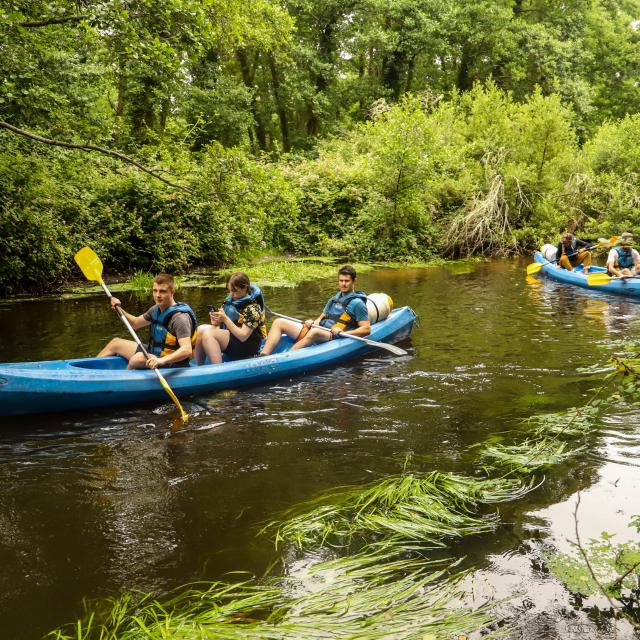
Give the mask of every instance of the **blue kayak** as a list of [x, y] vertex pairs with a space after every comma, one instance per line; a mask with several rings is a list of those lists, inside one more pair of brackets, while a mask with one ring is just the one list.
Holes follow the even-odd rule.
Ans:
[[[0, 364], [0, 414], [5, 416], [64, 411], [131, 404], [152, 401], [166, 401], [167, 397], [154, 372], [147, 370], [126, 370], [126, 360], [118, 356], [110, 357]], [[330, 367], [374, 351], [385, 352], [360, 341], [347, 338], [334, 340], [291, 352], [291, 341], [283, 337], [276, 354], [214, 365], [195, 366], [179, 369], [162, 369], [162, 373], [177, 396], [209, 393], [213, 391], [270, 382], [278, 378], [301, 375], [316, 369]], [[376, 341], [393, 343], [410, 337], [416, 314], [408, 307], [402, 307], [393, 311], [386, 320], [372, 325], [369, 338]]]
[[[640, 297], [640, 278], [636, 277], [620, 279], [612, 279], [608, 284], [595, 286], [589, 286], [587, 282], [587, 275], [584, 274], [582, 265], [577, 265], [572, 272], [558, 267], [556, 263], [550, 263], [540, 252], [536, 252], [534, 256], [534, 261], [544, 265], [541, 272], [546, 276], [556, 281], [564, 283], [578, 286], [592, 290], [619, 295]], [[607, 273], [606, 267], [591, 266], [589, 270], [588, 275], [599, 273]]]

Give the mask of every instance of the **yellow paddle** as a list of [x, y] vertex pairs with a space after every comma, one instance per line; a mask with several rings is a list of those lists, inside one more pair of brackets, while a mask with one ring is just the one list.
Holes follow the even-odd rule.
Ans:
[[635, 277], [633, 276], [611, 276], [606, 273], [596, 273], [587, 276], [587, 284], [590, 286], [600, 286], [609, 284], [613, 280], [623, 280]]
[[[102, 287], [109, 298], [111, 299], [112, 295], [104, 282], [102, 278], [103, 265], [100, 259], [94, 251], [89, 247], [85, 246], [75, 254], [74, 259], [88, 280], [98, 282]], [[178, 399], [170, 387], [159, 369], [153, 369], [164, 389], [171, 398], [180, 412], [182, 421], [187, 422], [188, 416], [181, 405]], [[119, 304], [116, 308], [116, 310], [134, 340], [148, 359], [149, 356], [148, 352], [124, 314]]]
[[[617, 241], [617, 237], [612, 237], [608, 239], [599, 239], [597, 244], [590, 246], [573, 253], [570, 257], [584, 251], [591, 250], [600, 247], [605, 247], [613, 245]], [[526, 267], [526, 271], [527, 275], [533, 275], [539, 272], [545, 265], [549, 264], [558, 263], [559, 258], [549, 262], [543, 263], [533, 262]]]

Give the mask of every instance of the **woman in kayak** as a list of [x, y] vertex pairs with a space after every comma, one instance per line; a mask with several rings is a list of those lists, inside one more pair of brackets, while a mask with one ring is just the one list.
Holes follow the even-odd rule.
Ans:
[[558, 267], [571, 271], [579, 264], [583, 264], [583, 271], [586, 275], [590, 268], [592, 256], [591, 252], [585, 249], [590, 245], [587, 241], [578, 239], [572, 234], [567, 232], [563, 234], [557, 248]]
[[197, 365], [203, 365], [206, 357], [211, 364], [222, 363], [222, 354], [226, 355], [228, 360], [238, 360], [253, 357], [259, 353], [262, 341], [266, 336], [265, 303], [259, 287], [252, 285], [246, 273], [236, 272], [229, 279], [227, 286], [228, 294], [221, 308], [209, 307], [211, 324], [199, 325], [195, 350]]

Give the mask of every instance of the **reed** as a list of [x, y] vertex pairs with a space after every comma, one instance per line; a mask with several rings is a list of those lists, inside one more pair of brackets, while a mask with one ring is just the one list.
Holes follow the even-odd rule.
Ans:
[[127, 282], [127, 288], [137, 291], [149, 292], [152, 290], [154, 277], [151, 273], [139, 270], [134, 272]]

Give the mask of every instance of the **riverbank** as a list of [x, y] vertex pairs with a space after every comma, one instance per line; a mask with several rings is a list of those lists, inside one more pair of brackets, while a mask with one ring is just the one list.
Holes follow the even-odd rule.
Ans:
[[[234, 264], [222, 268], [200, 269], [175, 277], [178, 290], [205, 287], [219, 288], [226, 286], [227, 279], [234, 271], [245, 271], [252, 281], [263, 287], [292, 288], [306, 282], [334, 277], [339, 266], [346, 263], [346, 259], [328, 256], [313, 256], [299, 257], [268, 253], [253, 260], [246, 259]], [[467, 273], [483, 259], [477, 258], [458, 260], [448, 260], [435, 258], [429, 261], [409, 263], [395, 262], [351, 263], [359, 275], [380, 268], [395, 269], [443, 267], [453, 273]], [[25, 302], [53, 298], [64, 300], [71, 300], [104, 292], [100, 286], [87, 283], [85, 279], [78, 278], [67, 281], [58, 291], [35, 296], [26, 294], [0, 298], [0, 302]], [[151, 290], [154, 274], [147, 272], [136, 271], [130, 274], [103, 275], [112, 293], [140, 293], [141, 297], [146, 297]]]

